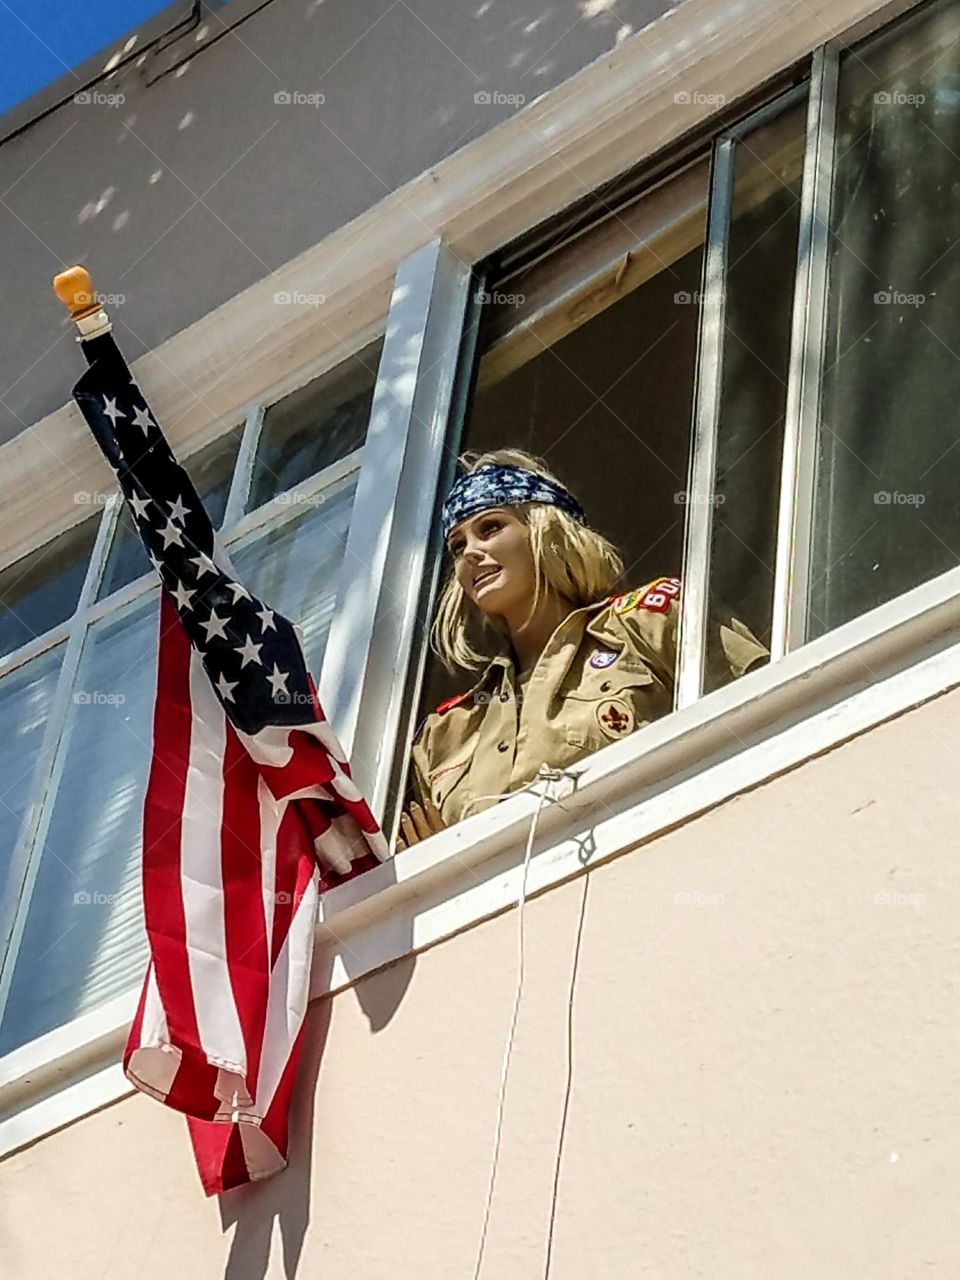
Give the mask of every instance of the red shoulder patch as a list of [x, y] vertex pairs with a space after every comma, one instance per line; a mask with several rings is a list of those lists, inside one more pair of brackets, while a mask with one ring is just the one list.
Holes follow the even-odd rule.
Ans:
[[660, 577], [649, 583], [644, 587], [618, 596], [614, 605], [614, 610], [619, 616], [638, 608], [643, 608], [653, 612], [666, 613], [672, 600], [679, 600], [681, 588], [681, 579], [673, 577]]
[[463, 693], [451, 696], [440, 703], [437, 708], [437, 713], [442, 714], [465, 699], [468, 695], [469, 691]]

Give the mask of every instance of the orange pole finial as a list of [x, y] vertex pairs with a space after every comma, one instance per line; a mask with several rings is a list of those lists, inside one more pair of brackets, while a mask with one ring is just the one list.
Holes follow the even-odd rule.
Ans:
[[54, 277], [53, 286], [58, 297], [67, 307], [79, 331], [78, 341], [89, 340], [111, 331], [112, 326], [106, 312], [97, 300], [89, 272], [81, 265], [73, 265]]
[[100, 310], [100, 304], [96, 301], [91, 276], [83, 266], [75, 265], [55, 276], [53, 282], [54, 289], [61, 301], [68, 307], [72, 319], [79, 320]]

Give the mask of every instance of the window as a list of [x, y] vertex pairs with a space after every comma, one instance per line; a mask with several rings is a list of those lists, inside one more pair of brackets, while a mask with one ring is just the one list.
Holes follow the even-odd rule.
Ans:
[[[0, 921], [7, 954], [0, 975], [0, 1056], [139, 986], [148, 956], [142, 916], [140, 827], [152, 736], [158, 596], [153, 573], [122, 505], [112, 498], [103, 511], [0, 574], [0, 634], [16, 652], [0, 670], [0, 706], [6, 731], [0, 750]], [[202, 499], [220, 534], [242, 580], [302, 628], [309, 666], [319, 676], [336, 601], [377, 366], [377, 342], [347, 360], [347, 371], [332, 370], [266, 408], [254, 407], [245, 424], [230, 428], [184, 462]]]
[[[514, 445], [543, 458], [573, 488], [595, 527], [622, 549], [626, 566], [624, 590], [681, 569], [684, 507], [676, 498], [684, 486], [689, 447], [708, 184], [707, 164], [699, 163], [628, 209], [620, 210], [546, 259], [477, 291], [481, 307], [475, 391], [460, 446], [480, 452]], [[473, 682], [450, 676], [439, 662], [428, 663], [421, 714]], [[613, 478], [631, 475], [627, 484]]]
[[[686, 706], [730, 677], [710, 659], [717, 621], [736, 619], [776, 658], [959, 563], [960, 506], [950, 472], [958, 446], [952, 411], [960, 392], [956, 275], [960, 261], [949, 196], [960, 184], [960, 58], [956, 44], [956, 3], [925, 6], [850, 49], [825, 45], [813, 57], [809, 77], [715, 137], [708, 165], [698, 160], [575, 233], [542, 228], [479, 270], [477, 337], [459, 374], [469, 392], [462, 433], [453, 421], [448, 450], [516, 447], [542, 456], [579, 497], [596, 527], [622, 549], [627, 569], [620, 590], [672, 575], [684, 581], [674, 706]], [[401, 741], [406, 760], [416, 727], [443, 698], [468, 690], [477, 673], [448, 674], [427, 650], [424, 624], [413, 679], [416, 710]], [[451, 738], [444, 747], [442, 796], [469, 774], [472, 748]], [[432, 619], [439, 583], [448, 568], [434, 534], [425, 616]], [[509, 747], [510, 732], [476, 739], [488, 752]], [[567, 226], [584, 225], [568, 210]]]

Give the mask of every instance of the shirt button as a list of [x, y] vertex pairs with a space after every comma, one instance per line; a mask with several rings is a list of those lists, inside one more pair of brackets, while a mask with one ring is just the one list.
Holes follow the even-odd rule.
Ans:
[[508, 701], [510, 696], [508, 692], [505, 691], [500, 694], [500, 700], [504, 703]]
[[502, 752], [508, 750], [510, 746], [510, 742], [506, 740], [502, 740], [498, 745], [498, 750]]
[[607, 692], [611, 687], [610, 681], [604, 681], [600, 687], [600, 692]]

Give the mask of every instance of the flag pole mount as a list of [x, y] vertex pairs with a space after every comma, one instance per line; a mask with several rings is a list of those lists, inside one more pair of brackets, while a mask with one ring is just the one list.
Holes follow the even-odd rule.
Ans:
[[78, 341], [89, 339], [111, 331], [112, 325], [106, 312], [100, 305], [89, 273], [83, 266], [75, 265], [53, 277], [54, 291], [67, 308], [78, 329]]

